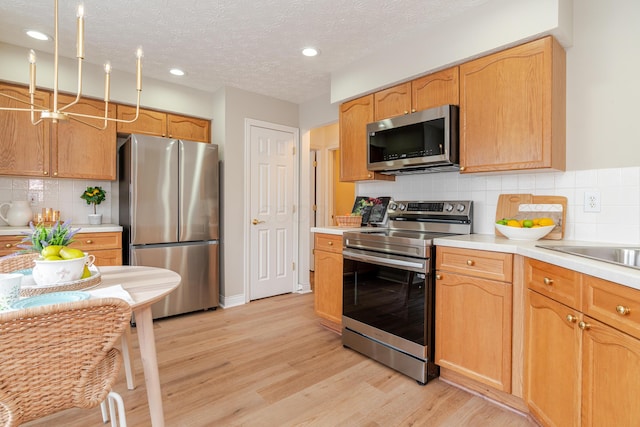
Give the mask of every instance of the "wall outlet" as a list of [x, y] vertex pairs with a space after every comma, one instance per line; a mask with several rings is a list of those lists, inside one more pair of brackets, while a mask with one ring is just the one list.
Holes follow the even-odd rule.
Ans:
[[595, 191], [586, 191], [584, 194], [584, 212], [600, 212], [601, 210], [600, 193]]
[[37, 206], [38, 206], [39, 202], [38, 192], [31, 192], [29, 193], [28, 194], [28, 200], [30, 204], [32, 207]]

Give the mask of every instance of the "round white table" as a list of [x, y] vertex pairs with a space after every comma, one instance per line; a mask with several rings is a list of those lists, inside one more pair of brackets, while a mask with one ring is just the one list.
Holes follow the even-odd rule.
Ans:
[[151, 305], [165, 297], [179, 286], [181, 279], [180, 275], [170, 270], [160, 268], [140, 266], [112, 266], [108, 267], [100, 267], [102, 282], [98, 288], [120, 285], [130, 294], [135, 303], [130, 306], [135, 316], [136, 327], [147, 393], [152, 427], [164, 427], [164, 415], [155, 342]]

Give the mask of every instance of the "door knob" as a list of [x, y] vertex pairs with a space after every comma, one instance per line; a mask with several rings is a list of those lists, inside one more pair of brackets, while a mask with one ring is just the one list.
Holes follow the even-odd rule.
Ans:
[[253, 225], [256, 225], [260, 223], [264, 223], [265, 221], [260, 220], [256, 219], [253, 219], [252, 222]]

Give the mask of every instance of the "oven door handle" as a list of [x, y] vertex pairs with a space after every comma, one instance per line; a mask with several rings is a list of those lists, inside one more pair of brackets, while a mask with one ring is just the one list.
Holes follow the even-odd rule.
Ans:
[[392, 267], [400, 267], [409, 268], [416, 271], [424, 273], [427, 267], [426, 264], [427, 260], [417, 261], [410, 261], [403, 259], [398, 259], [394, 257], [393, 258], [388, 255], [384, 256], [375, 256], [344, 250], [343, 253], [343, 257], [351, 260], [358, 261], [367, 262], [378, 265]]

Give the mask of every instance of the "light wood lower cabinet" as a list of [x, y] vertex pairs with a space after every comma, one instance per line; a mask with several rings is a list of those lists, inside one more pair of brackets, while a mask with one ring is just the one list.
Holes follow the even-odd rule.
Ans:
[[321, 317], [321, 323], [325, 326], [341, 334], [342, 305], [342, 289], [343, 269], [342, 246], [342, 236], [320, 233], [316, 233], [315, 238], [314, 261], [315, 265], [314, 290], [315, 295], [314, 304], [316, 314]]
[[[512, 254], [443, 247], [437, 247], [436, 260], [437, 265], [436, 280], [436, 328], [435, 363], [441, 367], [454, 371], [478, 382], [508, 393], [511, 391], [511, 379], [512, 295]], [[502, 280], [490, 280], [485, 277], [499, 278]]]
[[10, 235], [8, 236], [0, 236], [0, 257], [4, 256], [9, 255], [16, 252], [22, 250], [18, 246], [22, 241], [25, 236], [19, 235]]
[[[122, 265], [122, 232], [96, 232], [94, 233], [79, 233], [74, 236], [74, 241], [68, 246], [80, 249], [95, 256], [95, 265], [100, 266], [111, 266]], [[0, 256], [9, 255], [22, 249], [17, 246], [22, 242], [24, 235], [11, 235], [9, 236], [0, 236]]]
[[[534, 260], [526, 260], [527, 299], [525, 361], [525, 398], [531, 412], [544, 426], [640, 426], [640, 386], [640, 335], [637, 310], [640, 306], [640, 291], [614, 283]], [[568, 286], [567, 277], [574, 277], [572, 284], [575, 297], [568, 306], [558, 301], [567, 295]], [[555, 290], [556, 283], [565, 289], [561, 293]]]
[[99, 267], [102, 266], [113, 266], [122, 265], [122, 232], [100, 232], [98, 233], [79, 233], [74, 236], [74, 241], [70, 246], [84, 251], [95, 256], [95, 260], [94, 264]]

